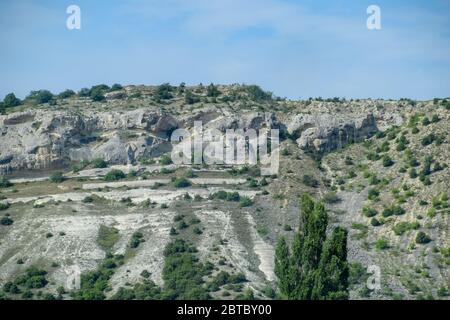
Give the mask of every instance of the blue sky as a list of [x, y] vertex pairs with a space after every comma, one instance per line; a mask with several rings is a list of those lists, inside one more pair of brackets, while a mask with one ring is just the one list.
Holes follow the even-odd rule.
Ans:
[[[257, 84], [279, 96], [295, 99], [313, 96], [357, 98], [393, 98], [408, 97], [416, 99], [450, 96], [450, 2], [446, 0], [336, 0], [332, 1], [310, 0], [113, 0], [103, 1], [81, 0], [63, 1], [1, 0], [0, 5], [0, 98], [12, 91], [22, 98], [31, 90], [48, 89], [57, 92], [70, 88], [75, 90], [101, 83], [141, 84], [180, 83], [240, 83]], [[66, 26], [66, 9], [71, 3], [81, 7], [82, 30], [68, 30]], [[367, 7], [373, 3], [381, 8], [382, 29], [369, 31], [366, 27]]]

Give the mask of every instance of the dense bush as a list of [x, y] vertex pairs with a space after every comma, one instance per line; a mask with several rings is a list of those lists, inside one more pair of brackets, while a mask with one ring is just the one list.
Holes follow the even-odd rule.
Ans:
[[173, 163], [171, 157], [168, 155], [163, 155], [160, 160], [160, 163], [163, 165], [169, 165]]
[[126, 176], [124, 172], [120, 170], [116, 169], [113, 169], [106, 174], [104, 178], [105, 181], [117, 181], [123, 179], [125, 179]]
[[118, 91], [123, 89], [122, 85], [115, 83], [117, 84], [113, 84], [110, 90], [111, 91]]
[[378, 211], [375, 209], [368, 207], [364, 207], [362, 211], [363, 211], [364, 216], [369, 217], [373, 217], [378, 214]]
[[200, 263], [194, 254], [197, 250], [182, 240], [178, 239], [167, 245], [164, 251], [165, 261], [163, 269], [164, 291], [164, 298], [169, 299], [184, 299], [191, 300], [196, 299], [205, 300], [210, 298], [208, 292], [204, 286], [205, 283], [204, 278], [206, 275], [210, 274], [212, 266]]
[[54, 96], [53, 95], [50, 91], [46, 90], [40, 90], [36, 91], [32, 91], [28, 97], [27, 95], [27, 100], [33, 100], [35, 103], [40, 104], [48, 103], [53, 100]]
[[92, 167], [97, 168], [106, 168], [108, 165], [106, 161], [102, 159], [98, 158], [93, 160], [92, 161], [91, 163]]
[[416, 240], [415, 238], [416, 243], [421, 244], [425, 244], [430, 242], [431, 240], [431, 238], [425, 233], [421, 231], [419, 231], [416, 236]]
[[104, 84], [99, 84], [101, 85], [96, 85], [92, 87], [91, 88], [89, 91], [89, 96], [92, 100], [97, 102], [99, 101], [103, 101], [105, 98], [104, 94], [110, 90], [109, 86], [108, 86]]
[[384, 238], [379, 238], [375, 243], [375, 248], [378, 250], [384, 250], [389, 248], [390, 246], [388, 240]]
[[239, 203], [240, 207], [248, 207], [253, 205], [253, 201], [248, 197], [245, 196], [241, 197]]
[[75, 92], [72, 90], [68, 89], [62, 92], [58, 95], [58, 98], [63, 99], [69, 98], [75, 95]]
[[406, 149], [409, 142], [403, 134], [399, 139], [398, 138], [396, 150], [398, 151], [402, 151]]
[[405, 233], [406, 231], [410, 230], [414, 230], [419, 228], [420, 226], [421, 225], [417, 222], [410, 223], [408, 222], [398, 222], [393, 228], [394, 233], [397, 235], [401, 235]]
[[249, 96], [251, 100], [259, 101], [263, 101], [272, 100], [272, 93], [268, 92], [266, 92], [256, 85], [245, 85], [244, 84], [243, 89]]
[[6, 95], [3, 101], [4, 108], [15, 107], [21, 104], [21, 100], [17, 98], [14, 94], [15, 93], [10, 93]]
[[156, 89], [153, 95], [156, 100], [164, 100], [171, 99], [173, 98], [172, 91], [173, 90], [172, 85], [171, 87], [169, 83], [166, 83], [159, 85]]
[[14, 284], [18, 286], [19, 287], [24, 287], [28, 289], [36, 289], [45, 287], [48, 283], [48, 281], [46, 278], [47, 272], [44, 270], [39, 269], [34, 266], [30, 266], [25, 272], [25, 274], [15, 279]]
[[394, 163], [394, 162], [390, 157], [389, 155], [384, 155], [382, 159], [382, 163], [384, 167], [389, 167], [393, 165]]
[[237, 202], [240, 201], [240, 196], [238, 192], [227, 192], [223, 190], [221, 190], [219, 191], [214, 193], [210, 195], [210, 199], [216, 199], [229, 201], [233, 201]]
[[79, 96], [82, 97], [89, 97], [90, 93], [90, 89], [86, 88], [82, 88], [78, 93]]
[[382, 212], [382, 216], [384, 217], [388, 217], [394, 215], [401, 215], [405, 214], [405, 210], [400, 206], [389, 206], [391, 207], [386, 207]]
[[145, 241], [143, 238], [143, 234], [140, 232], [134, 232], [131, 238], [130, 243], [130, 247], [133, 248], [137, 248], [140, 244], [141, 243]]
[[[8, 226], [13, 224], [14, 221], [9, 217], [5, 216], [0, 219], [0, 224], [4, 226]], [[2, 205], [0, 202], [0, 211], [1, 209], [1, 205]]]
[[64, 181], [64, 176], [62, 172], [58, 171], [53, 173], [52, 173], [50, 177], [50, 181], [54, 183], [60, 183]]
[[173, 186], [177, 188], [185, 188], [191, 186], [191, 182], [186, 178], [182, 177], [178, 178], [176, 178], [173, 182]]
[[105, 100], [105, 96], [103, 94], [100, 90], [93, 90], [95, 91], [91, 91], [90, 96], [93, 101], [98, 102]]
[[114, 256], [109, 253], [106, 258], [97, 270], [86, 273], [81, 275], [80, 289], [71, 293], [72, 298], [76, 300], [104, 300], [106, 297], [104, 293], [107, 288], [108, 290], [108, 282], [111, 277], [114, 273], [114, 269], [123, 264], [123, 256], [118, 255]]
[[212, 82], [207, 88], [207, 96], [210, 97], [218, 97], [220, 95], [220, 91], [218, 90], [217, 86], [215, 86]]
[[427, 126], [430, 124], [430, 121], [428, 117], [424, 117], [422, 121], [422, 125]]
[[112, 298], [114, 300], [158, 300], [162, 299], [162, 295], [161, 288], [152, 281], [147, 279], [143, 281], [143, 283], [136, 283], [132, 289], [126, 288], [121, 287], [117, 292]]
[[0, 188], [7, 188], [12, 186], [12, 184], [6, 177], [2, 176], [0, 176]]
[[381, 223], [378, 219], [374, 218], [372, 218], [370, 222], [372, 226], [376, 227], [381, 225]]
[[373, 188], [368, 190], [368, 198], [369, 200], [373, 200], [377, 199], [380, 194], [379, 190]]

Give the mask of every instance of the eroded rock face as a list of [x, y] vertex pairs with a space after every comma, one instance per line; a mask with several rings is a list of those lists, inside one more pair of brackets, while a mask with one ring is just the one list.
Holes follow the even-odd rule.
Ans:
[[378, 131], [376, 121], [372, 113], [358, 115], [352, 117], [348, 115], [344, 116], [340, 116], [328, 114], [300, 114], [294, 117], [287, 127], [289, 133], [296, 138], [299, 146], [304, 150], [316, 153], [323, 153], [340, 148], [350, 143], [369, 137]]
[[83, 114], [71, 111], [45, 111], [40, 110], [13, 114], [8, 116], [0, 116], [0, 175], [22, 169], [43, 169], [58, 165], [66, 165], [73, 161], [88, 160], [96, 158], [102, 158], [113, 164], [135, 162], [139, 157], [157, 155], [168, 150], [167, 139], [172, 131], [178, 127], [178, 122], [171, 116], [152, 111], [140, 110], [125, 112], [84, 112]]
[[338, 116], [329, 113], [307, 114], [299, 114], [282, 121], [272, 112], [248, 112], [240, 114], [207, 110], [183, 119], [177, 119], [168, 114], [148, 109], [140, 109], [125, 112], [117, 111], [50, 111], [38, 110], [16, 113], [6, 116], [0, 116], [0, 175], [23, 169], [51, 169], [56, 166], [65, 166], [77, 161], [101, 158], [112, 164], [128, 164], [133, 163], [144, 157], [159, 156], [173, 149], [169, 140], [171, 133], [179, 127], [192, 128], [194, 121], [202, 121], [204, 130], [217, 129], [224, 134], [227, 129], [254, 129], [258, 131], [269, 129], [286, 130], [296, 138], [300, 148], [318, 153], [324, 153], [370, 136], [378, 130], [375, 118], [371, 113], [355, 115], [346, 114]]

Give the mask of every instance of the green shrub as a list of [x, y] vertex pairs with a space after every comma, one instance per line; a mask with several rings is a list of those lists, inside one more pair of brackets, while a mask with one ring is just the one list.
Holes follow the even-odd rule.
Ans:
[[0, 188], [7, 188], [12, 186], [13, 185], [6, 177], [2, 176], [0, 176]]
[[50, 177], [50, 181], [54, 183], [59, 183], [63, 182], [65, 178], [64, 177], [63, 173], [59, 171], [52, 173]]
[[44, 270], [39, 269], [34, 266], [32, 266], [27, 269], [26, 268], [25, 274], [15, 279], [14, 284], [20, 287], [24, 287], [28, 289], [36, 289], [45, 287], [48, 283], [47, 279], [46, 278], [47, 272]]
[[118, 91], [123, 89], [122, 85], [115, 83], [117, 84], [113, 84], [110, 90], [111, 91]]
[[98, 269], [81, 275], [81, 288], [78, 290], [71, 293], [71, 297], [75, 300], [104, 300], [106, 297], [104, 293], [108, 288], [108, 282], [114, 273], [114, 269], [123, 264], [124, 257], [120, 255], [115, 255], [107, 254], [107, 257], [99, 267]]
[[93, 203], [95, 199], [94, 198], [93, 196], [87, 196], [81, 201], [84, 203]]
[[210, 97], [218, 97], [221, 93], [216, 86], [212, 83], [207, 87], [207, 96]]
[[179, 177], [181, 178], [176, 178], [173, 182], [173, 186], [176, 188], [185, 188], [191, 186], [192, 183], [186, 178], [184, 177]]
[[371, 188], [373, 189], [369, 189], [368, 194], [368, 198], [369, 200], [373, 200], [377, 199], [380, 194], [379, 190], [377, 189]]
[[378, 219], [374, 218], [372, 218], [370, 222], [372, 226], [376, 227], [381, 225], [381, 223]]
[[431, 240], [431, 238], [425, 233], [421, 231], [419, 231], [416, 236], [415, 242], [419, 244], [425, 244], [430, 242]]
[[3, 104], [5, 108], [15, 107], [20, 105], [21, 104], [21, 100], [16, 97], [14, 93], [10, 93], [6, 95], [3, 101]]
[[386, 207], [382, 212], [382, 216], [384, 217], [388, 217], [394, 215], [401, 215], [405, 214], [405, 210], [400, 206], [396, 206], [392, 205], [394, 206]]
[[245, 196], [241, 197], [239, 203], [240, 207], [248, 207], [253, 205], [253, 201], [248, 197]]
[[407, 222], [398, 222], [393, 228], [394, 233], [397, 235], [401, 235], [410, 230], [417, 229], [420, 227], [420, 224], [416, 222], [411, 223]]
[[90, 95], [91, 99], [95, 102], [99, 102], [105, 100], [105, 96], [100, 92], [102, 91], [96, 90], [95, 90], [90, 93]]
[[116, 181], [121, 180], [126, 178], [126, 176], [123, 171], [117, 169], [113, 169], [106, 174], [104, 178], [105, 181]]
[[4, 203], [0, 202], [0, 211], [7, 210], [10, 206], [10, 204], [8, 203]]
[[91, 163], [94, 168], [106, 168], [108, 165], [106, 161], [102, 159], [98, 158], [93, 160], [92, 159]]
[[409, 142], [403, 134], [399, 139], [398, 138], [396, 150], [398, 151], [402, 151], [406, 149]]
[[244, 92], [246, 92], [249, 96], [251, 100], [258, 101], [268, 101], [272, 100], [272, 93], [268, 92], [266, 92], [256, 85], [244, 85], [242, 88]]
[[198, 299], [202, 300], [210, 298], [208, 293], [204, 285], [205, 283], [204, 277], [210, 274], [213, 266], [209, 264], [205, 264], [200, 263], [195, 255], [196, 248], [191, 246], [183, 240], [177, 239], [167, 245], [164, 251], [165, 260], [162, 274], [164, 282], [164, 293], [163, 295], [165, 299]]
[[87, 88], [82, 88], [78, 93], [79, 96], [82, 97], [88, 97], [90, 93], [90, 90]]
[[236, 202], [240, 201], [240, 196], [238, 192], [230, 192], [230, 193], [223, 190], [218, 191], [210, 195], [210, 199], [217, 199], [221, 200], [232, 201]]
[[382, 159], [382, 163], [384, 167], [389, 167], [393, 165], [394, 163], [394, 162], [390, 157], [389, 155], [384, 155]]
[[367, 152], [367, 156], [366, 154], [368, 160], [374, 161], [378, 161], [380, 159], [380, 155], [378, 153], [374, 152], [369, 152], [368, 154]]
[[173, 97], [172, 93], [171, 93], [173, 89], [172, 86], [171, 87], [169, 83], [165, 83], [158, 86], [153, 94], [154, 97], [157, 101], [162, 100], [172, 99]]
[[178, 222], [177, 228], [180, 230], [188, 228], [190, 226], [183, 220], [182, 220]]
[[96, 85], [92, 87], [91, 88], [89, 91], [89, 95], [92, 100], [97, 102], [99, 101], [103, 101], [105, 98], [104, 94], [110, 90], [110, 89], [107, 85], [103, 84], [99, 84], [101, 85]]
[[140, 232], [134, 232], [131, 238], [130, 243], [130, 247], [133, 248], [137, 248], [140, 244], [141, 243], [145, 241], [143, 238], [143, 234]]
[[390, 246], [388, 240], [384, 238], [379, 238], [375, 243], [375, 248], [378, 250], [384, 250], [389, 248]]
[[63, 99], [69, 98], [75, 95], [75, 92], [72, 90], [68, 89], [62, 92], [58, 95], [58, 98]]
[[363, 211], [363, 215], [370, 218], [376, 216], [378, 213], [379, 212], [375, 209], [368, 207], [364, 207], [362, 211]]
[[424, 147], [425, 146], [432, 144], [436, 139], [436, 135], [433, 133], [431, 133], [422, 138], [421, 143]]
[[161, 158], [160, 163], [163, 165], [169, 165], [173, 163], [171, 157], [168, 155], [163, 155]]
[[[14, 220], [9, 217], [2, 217], [0, 220], [0, 224], [4, 226], [8, 226], [13, 224]], [[0, 204], [1, 205], [1, 202]], [[1, 209], [1, 206], [0, 207]]]
[[409, 171], [409, 176], [412, 180], [413, 179], [417, 178], [418, 174], [416, 169], [414, 168], [410, 168]]
[[36, 91], [32, 91], [28, 97], [27, 98], [27, 99], [35, 101], [37, 104], [41, 104], [48, 103], [52, 101], [54, 97], [52, 93], [50, 91], [46, 90], [40, 90]]

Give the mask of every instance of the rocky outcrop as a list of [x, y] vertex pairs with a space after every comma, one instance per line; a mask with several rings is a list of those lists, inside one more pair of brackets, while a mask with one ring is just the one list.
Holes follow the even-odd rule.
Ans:
[[337, 116], [328, 113], [310, 114], [298, 114], [282, 122], [274, 112], [248, 112], [237, 114], [228, 110], [221, 112], [216, 109], [206, 109], [184, 118], [176, 119], [170, 115], [150, 108], [127, 111], [86, 111], [82, 113], [76, 109], [65, 111], [51, 111], [37, 110], [16, 113], [6, 116], [0, 116], [0, 175], [23, 169], [51, 169], [56, 166], [66, 166], [78, 161], [101, 158], [112, 164], [127, 164], [134, 163], [144, 157], [158, 156], [173, 149], [169, 140], [171, 133], [178, 127], [192, 128], [194, 121], [202, 121], [204, 130], [217, 129], [223, 133], [228, 129], [254, 129], [258, 131], [269, 129], [287, 130], [297, 141], [300, 148], [317, 153], [323, 153], [342, 147], [347, 144], [368, 137], [377, 131], [376, 121], [371, 113], [357, 115]]
[[171, 149], [167, 141], [171, 132], [178, 127], [178, 122], [171, 116], [154, 111], [142, 110], [137, 110], [126, 112], [86, 112], [82, 114], [71, 111], [47, 111], [40, 110], [13, 114], [8, 116], [0, 116], [0, 175], [22, 169], [43, 169], [55, 166], [67, 165], [74, 161], [89, 160], [96, 158], [102, 158], [113, 164], [134, 162], [141, 157], [147, 156], [158, 155]]
[[350, 143], [369, 137], [378, 131], [377, 125], [373, 114], [339, 116], [330, 114], [300, 114], [294, 117], [287, 127], [288, 131], [296, 140], [300, 148], [306, 151], [317, 153], [323, 153], [340, 148]]

